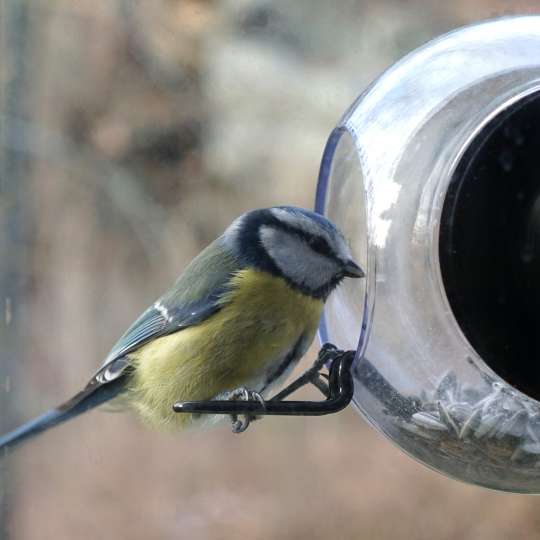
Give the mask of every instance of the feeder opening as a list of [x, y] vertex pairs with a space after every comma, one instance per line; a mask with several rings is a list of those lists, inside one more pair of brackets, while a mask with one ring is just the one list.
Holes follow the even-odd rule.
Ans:
[[484, 361], [507, 382], [535, 399], [540, 400], [540, 91], [536, 91], [503, 111], [490, 121], [469, 145], [458, 165], [449, 186], [442, 211], [439, 244], [441, 272], [447, 296], [455, 317], [465, 336]]

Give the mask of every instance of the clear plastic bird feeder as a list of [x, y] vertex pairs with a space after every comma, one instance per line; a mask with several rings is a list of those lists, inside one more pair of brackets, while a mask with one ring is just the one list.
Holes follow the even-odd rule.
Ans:
[[508, 491], [540, 493], [540, 215], [540, 16], [502, 18], [454, 31], [413, 52], [381, 76], [351, 107], [330, 137], [323, 158], [317, 196], [317, 209], [335, 222], [349, 238], [354, 255], [367, 272], [367, 280], [347, 280], [328, 301], [321, 337], [343, 348], [359, 349], [354, 369], [356, 407], [375, 426], [409, 454], [437, 470], [470, 483]]

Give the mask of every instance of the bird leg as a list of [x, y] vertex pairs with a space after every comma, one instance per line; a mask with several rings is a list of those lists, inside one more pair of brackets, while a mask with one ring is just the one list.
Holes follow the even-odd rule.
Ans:
[[330, 391], [328, 383], [328, 375], [321, 372], [327, 365], [333, 361], [338, 350], [334, 345], [326, 342], [320, 350], [318, 355], [311, 368], [307, 370], [298, 378], [291, 383], [271, 399], [273, 401], [281, 401], [300, 388], [310, 383], [317, 387], [327, 399], [330, 395]]
[[[257, 400], [265, 409], [266, 405], [264, 398], [257, 392], [248, 389], [244, 387], [239, 387], [226, 394], [225, 399], [231, 401], [235, 401], [242, 400], [244, 401]], [[230, 414], [233, 433], [242, 433], [248, 428], [251, 422], [262, 417], [247, 414], [245, 415]]]
[[[320, 373], [332, 360], [337, 349], [334, 345], [327, 343], [320, 350], [317, 358], [311, 368], [305, 371], [302, 375], [273, 397], [270, 401], [281, 401], [300, 388], [310, 383], [317, 387], [326, 398], [330, 398], [330, 392], [327, 373]], [[264, 398], [258, 393], [244, 387], [240, 387], [224, 395], [226, 400], [235, 401], [241, 400], [244, 401], [257, 400], [266, 409], [266, 404]], [[233, 433], [242, 433], [248, 428], [251, 422], [260, 419], [262, 416], [230, 414]]]

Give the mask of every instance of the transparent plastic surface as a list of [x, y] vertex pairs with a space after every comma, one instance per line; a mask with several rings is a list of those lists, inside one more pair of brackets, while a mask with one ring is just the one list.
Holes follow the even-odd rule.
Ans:
[[[348, 282], [328, 304], [321, 337], [343, 348], [359, 348], [355, 370], [355, 406], [376, 427], [411, 455], [437, 470], [467, 482], [502, 490], [540, 493], [540, 403], [513, 386], [490, 367], [467, 338], [449, 302], [441, 272], [439, 252], [441, 216], [449, 187], [464, 159], [492, 123], [512, 107], [540, 94], [540, 16], [502, 18], [449, 33], [412, 53], [385, 73], [353, 104], [329, 139], [323, 158], [316, 206], [346, 232], [356, 255], [368, 272], [364, 283]], [[537, 149], [530, 147], [530, 160], [538, 167]], [[514, 181], [510, 166], [508, 182]]]

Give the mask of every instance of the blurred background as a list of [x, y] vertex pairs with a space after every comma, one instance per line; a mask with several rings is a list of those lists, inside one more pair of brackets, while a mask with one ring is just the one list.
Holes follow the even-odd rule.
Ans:
[[[480, 19], [515, 13], [540, 13], [538, 1], [318, 0], [95, 0], [89, 3], [72, 0], [0, 0], [0, 428], [2, 432], [58, 403], [83, 386], [121, 333], [175, 278], [187, 262], [244, 210], [281, 203], [312, 207], [320, 158], [328, 135], [348, 105], [383, 70], [407, 52], [443, 32]], [[537, 498], [494, 493], [446, 479], [411, 460], [375, 432], [352, 410], [320, 419], [266, 418], [238, 437], [227, 427], [176, 436], [149, 432], [129, 415], [92, 412], [44, 435], [0, 461], [0, 538], [22, 539], [324, 539], [519, 539], [540, 536], [540, 502]], [[313, 360], [317, 347], [313, 347], [303, 367]]]

